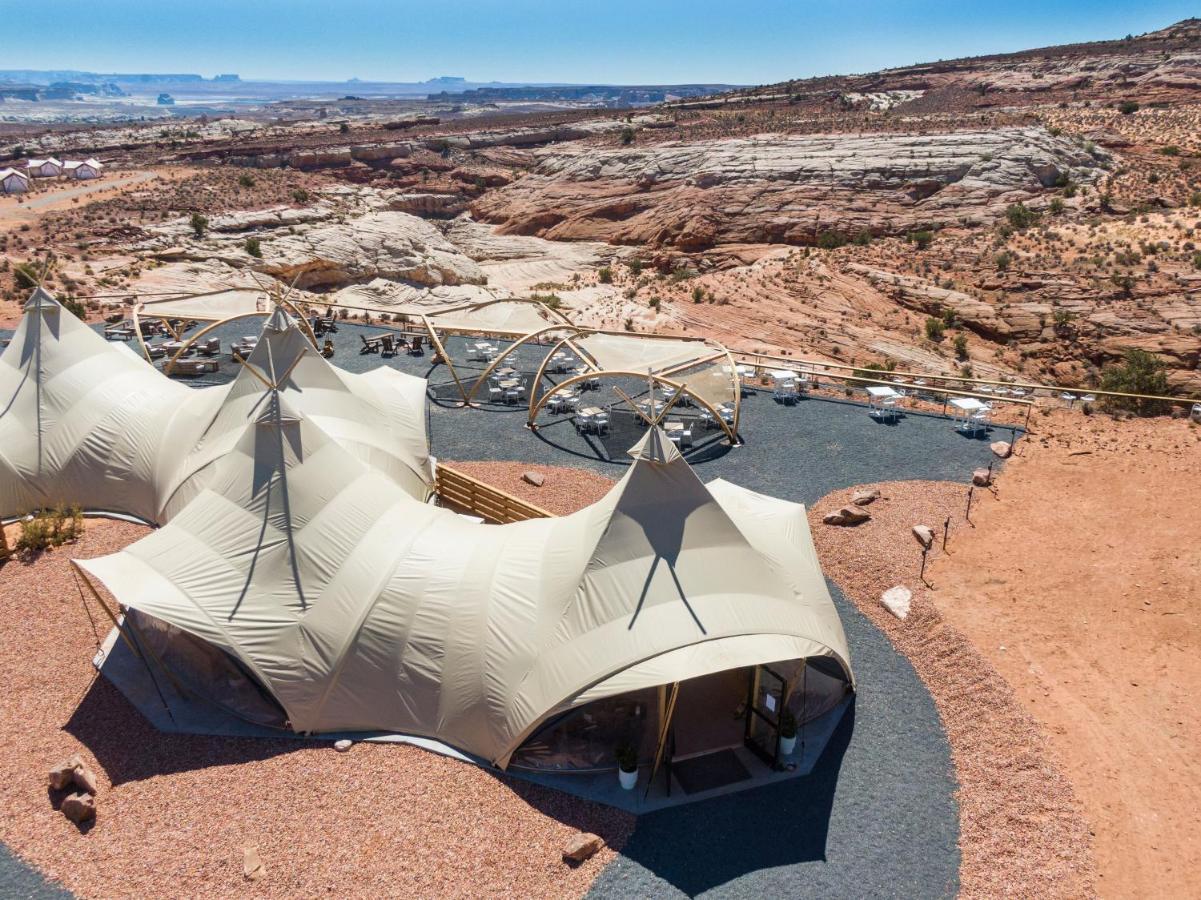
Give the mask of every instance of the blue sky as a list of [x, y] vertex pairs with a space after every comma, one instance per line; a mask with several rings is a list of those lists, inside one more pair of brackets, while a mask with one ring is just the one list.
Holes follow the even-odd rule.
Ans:
[[439, 75], [463, 75], [472, 80], [650, 83], [717, 82], [757, 84], [813, 75], [867, 71], [922, 61], [1113, 37], [1156, 29], [1198, 12], [1197, 3], [1094, 0], [1008, 0], [990, 3], [938, 0], [830, 0], [826, 2], [763, 0], [558, 0], [425, 0], [339, 0], [330, 3], [307, 0], [88, 0], [87, 15], [16, 15], [6, 18], [0, 49], [1, 68], [74, 68], [94, 71], [233, 72], [250, 77], [416, 81]]

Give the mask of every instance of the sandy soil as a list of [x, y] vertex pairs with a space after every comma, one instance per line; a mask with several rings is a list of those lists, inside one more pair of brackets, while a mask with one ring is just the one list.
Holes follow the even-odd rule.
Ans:
[[1201, 707], [1196, 698], [1201, 672], [1201, 428], [1178, 420], [1120, 422], [1062, 414], [1036, 425], [1044, 433], [1023, 446], [1001, 475], [996, 499], [986, 496], [974, 516], [977, 527], [932, 566], [936, 605], [948, 621], [964, 631], [1012, 685], [1025, 709], [1041, 722], [1088, 812], [1104, 896], [1201, 896]]
[[[884, 496], [867, 507], [873, 519], [853, 529], [821, 525], [822, 514], [849, 502], [854, 488], [829, 494], [808, 510], [814, 539], [825, 572], [910, 661], [936, 702], [951, 749], [959, 786], [956, 796], [960, 807], [960, 895], [966, 897], [1026, 896], [1075, 898], [1093, 895], [1094, 869], [1083, 812], [1041, 729], [1025, 712], [1006, 682], [963, 633], [946, 622], [919, 577], [921, 551], [910, 530], [917, 523], [939, 527], [950, 516], [948, 550], [954, 554], [969, 527], [964, 518], [967, 486], [948, 482], [898, 482], [876, 484]], [[879, 603], [882, 592], [899, 584], [913, 591], [911, 611], [903, 622]], [[943, 553], [938, 542], [933, 557]]]
[[[55, 180], [52, 187], [23, 195], [9, 195], [0, 197], [0, 231], [14, 228], [24, 223], [35, 221], [40, 215], [70, 206], [73, 201], [85, 197], [90, 201], [109, 198], [132, 186], [143, 184], [158, 176], [160, 172], [152, 170], [113, 173], [98, 180], [87, 182], [72, 182], [65, 180]], [[175, 173], [163, 172], [168, 177]], [[22, 202], [18, 202], [18, 196], [22, 198]]]

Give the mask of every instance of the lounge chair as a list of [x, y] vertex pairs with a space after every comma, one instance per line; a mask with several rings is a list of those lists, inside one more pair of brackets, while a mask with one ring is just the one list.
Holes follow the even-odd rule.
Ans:
[[393, 357], [397, 354], [397, 350], [394, 336], [390, 334], [385, 334], [380, 338], [381, 356], [386, 357]]
[[424, 355], [423, 336], [419, 334], [414, 336], [408, 350], [408, 354], [412, 356], [417, 356]]
[[361, 355], [380, 352], [381, 346], [381, 339], [377, 337], [370, 338], [360, 335], [360, 339], [362, 343], [362, 347], [360, 351]]

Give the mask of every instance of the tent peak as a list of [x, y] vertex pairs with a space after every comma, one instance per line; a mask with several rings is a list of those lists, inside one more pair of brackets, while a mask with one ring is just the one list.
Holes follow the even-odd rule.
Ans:
[[26, 311], [40, 309], [58, 311], [61, 307], [57, 300], [46, 290], [39, 285], [33, 291], [23, 308]]
[[646, 434], [628, 451], [629, 455], [635, 459], [663, 465], [671, 463], [682, 458], [681, 453], [659, 426], [653, 425], [648, 430]]
[[264, 329], [279, 332], [286, 331], [294, 325], [294, 321], [282, 304], [276, 303], [272, 312], [265, 324]]

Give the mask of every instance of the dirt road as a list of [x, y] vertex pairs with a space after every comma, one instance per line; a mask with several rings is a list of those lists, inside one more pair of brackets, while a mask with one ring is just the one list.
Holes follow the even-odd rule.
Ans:
[[136, 171], [82, 183], [63, 182], [72, 186], [23, 196], [25, 201], [18, 203], [15, 196], [0, 198], [0, 230], [36, 220], [40, 214], [68, 205], [72, 200], [86, 196], [97, 199], [107, 194], [150, 181], [160, 173], [152, 171]]
[[944, 616], [968, 635], [1011, 684], [1030, 713], [1043, 724], [1089, 816], [1103, 897], [1201, 897], [1201, 706], [1195, 699], [1201, 678], [1201, 536], [1201, 429], [1182, 421], [1157, 420], [1122, 423], [1061, 413], [1062, 440], [1033, 438], [1003, 472], [997, 499], [985, 495], [973, 514], [977, 527], [931, 567], [936, 599]]

